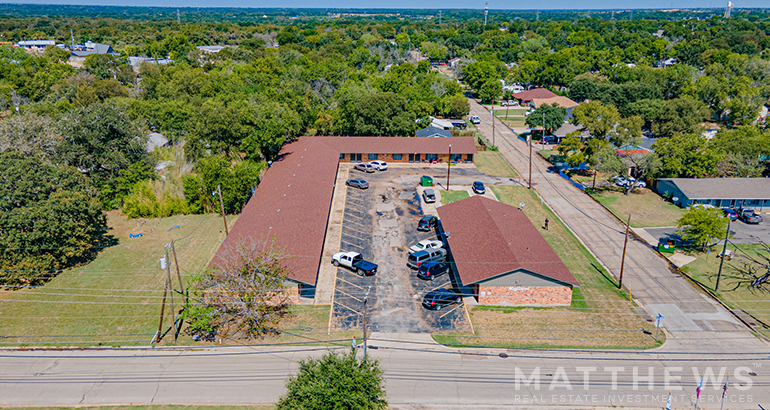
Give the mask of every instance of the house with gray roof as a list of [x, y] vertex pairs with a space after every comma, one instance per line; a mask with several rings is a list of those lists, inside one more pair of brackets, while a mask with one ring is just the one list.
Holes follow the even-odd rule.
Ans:
[[432, 126], [429, 126], [422, 129], [417, 130], [415, 134], [418, 137], [453, 137], [450, 131], [440, 128]]
[[737, 208], [742, 206], [759, 208], [760, 212], [764, 208], [770, 208], [770, 178], [668, 178], [658, 180], [656, 184], [656, 191], [661, 195], [668, 198], [672, 198], [673, 202], [680, 206], [685, 207], [695, 204], [710, 204], [716, 207], [722, 207]]

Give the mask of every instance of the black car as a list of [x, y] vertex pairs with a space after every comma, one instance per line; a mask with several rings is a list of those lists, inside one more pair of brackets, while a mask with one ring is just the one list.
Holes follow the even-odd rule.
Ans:
[[441, 308], [461, 301], [461, 297], [460, 294], [450, 289], [441, 288], [432, 291], [425, 295], [422, 304], [426, 309], [433, 310], [441, 310]]
[[346, 185], [353, 187], [355, 187], [361, 189], [368, 189], [369, 185], [365, 180], [361, 179], [351, 179], [346, 181]]
[[417, 230], [424, 231], [429, 231], [435, 227], [436, 227], [438, 220], [439, 219], [435, 216], [423, 216], [420, 220], [418, 224]]
[[473, 184], [472, 188], [475, 193], [478, 194], [485, 194], [485, 187], [483, 183], [479, 181], [475, 181]]
[[439, 276], [443, 275], [449, 271], [449, 264], [446, 262], [428, 262], [419, 267], [417, 277], [426, 280], [432, 280]]

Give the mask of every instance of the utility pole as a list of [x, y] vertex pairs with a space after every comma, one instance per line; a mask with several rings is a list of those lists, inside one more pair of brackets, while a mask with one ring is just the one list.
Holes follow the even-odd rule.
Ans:
[[180, 288], [180, 292], [183, 293], [185, 292], [184, 286], [181, 279], [181, 276], [179, 267], [177, 257], [175, 250], [174, 242], [172, 240], [171, 245], [170, 243], [173, 255], [178, 279]]
[[[493, 146], [497, 146], [495, 144], [495, 123], [494, 104], [489, 112], [492, 114], [493, 138], [492, 142]], [[494, 98], [493, 100], [493, 105], [494, 103]]]
[[449, 144], [449, 155], [447, 171], [447, 188], [445, 189], [449, 190], [450, 184], [450, 179], [451, 159], [451, 144]]
[[726, 232], [723, 249], [722, 255], [719, 268], [716, 282], [715, 287], [715, 292], [719, 292], [718, 291], [721, 275], [723, 264], [726, 257], [726, 249], [729, 237], [730, 229], [730, 224], [731, 222], [729, 218], [728, 219], [727, 232]]
[[164, 286], [164, 292], [161, 309], [159, 321], [159, 325], [158, 330], [154, 339], [154, 343], [159, 343], [161, 339], [162, 335], [162, 329], [163, 321], [165, 306], [166, 298], [168, 291], [168, 282], [167, 280]]
[[368, 296], [370, 289], [371, 291], [371, 286], [369, 286], [363, 300], [363, 345], [364, 357], [366, 360], [367, 354], [367, 337], [368, 339], [367, 330], [367, 308]]
[[545, 128], [545, 120], [544, 115], [545, 117], [545, 113], [544, 110], [542, 114], [543, 120], [543, 133], [541, 139], [541, 149], [544, 149]]
[[219, 196], [221, 209], [221, 213], [223, 218], [225, 233], [227, 237], [229, 235], [227, 223], [225, 213], [222, 196], [221, 189], [221, 185], [218, 185], [217, 190]]
[[[173, 297], [173, 287], [171, 279], [170, 265], [169, 256], [169, 249], [171, 246], [171, 244], [167, 244], [165, 248], [166, 248], [165, 253], [166, 264], [167, 278], [166, 282], [169, 289], [170, 304], [170, 308], [172, 313], [172, 327], [176, 330], [177, 321], [176, 318], [176, 313], [174, 308]], [[175, 341], [177, 340], [178, 334], [175, 330]]]
[[622, 287], [623, 276], [626, 251], [627, 247], [628, 237], [630, 227], [630, 223], [631, 215], [629, 214], [628, 220], [626, 228], [624, 245], [621, 263], [621, 268], [618, 288], [621, 289]]
[[528, 136], [529, 152], [529, 189], [532, 189], [532, 133], [530, 132]]

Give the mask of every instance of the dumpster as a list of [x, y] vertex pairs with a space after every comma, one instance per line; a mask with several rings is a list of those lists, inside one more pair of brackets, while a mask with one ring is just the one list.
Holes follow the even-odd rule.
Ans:
[[658, 250], [659, 252], [664, 253], [674, 253], [676, 249], [676, 246], [674, 240], [665, 238], [661, 238], [659, 241]]
[[433, 187], [434, 185], [434, 183], [432, 177], [428, 176], [422, 176], [421, 179], [421, 186], [426, 187]]

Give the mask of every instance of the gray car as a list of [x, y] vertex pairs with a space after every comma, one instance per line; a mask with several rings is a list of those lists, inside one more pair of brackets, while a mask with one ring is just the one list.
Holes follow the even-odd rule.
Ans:
[[361, 179], [351, 179], [346, 181], [346, 185], [353, 187], [355, 187], [361, 189], [368, 189], [369, 185], [365, 180]]
[[425, 203], [434, 203], [436, 202], [436, 198], [435, 193], [433, 189], [425, 189], [422, 196]]
[[375, 172], [375, 168], [371, 165], [367, 163], [359, 163], [361, 164], [356, 164], [354, 168], [361, 171], [368, 173], [373, 173]]

